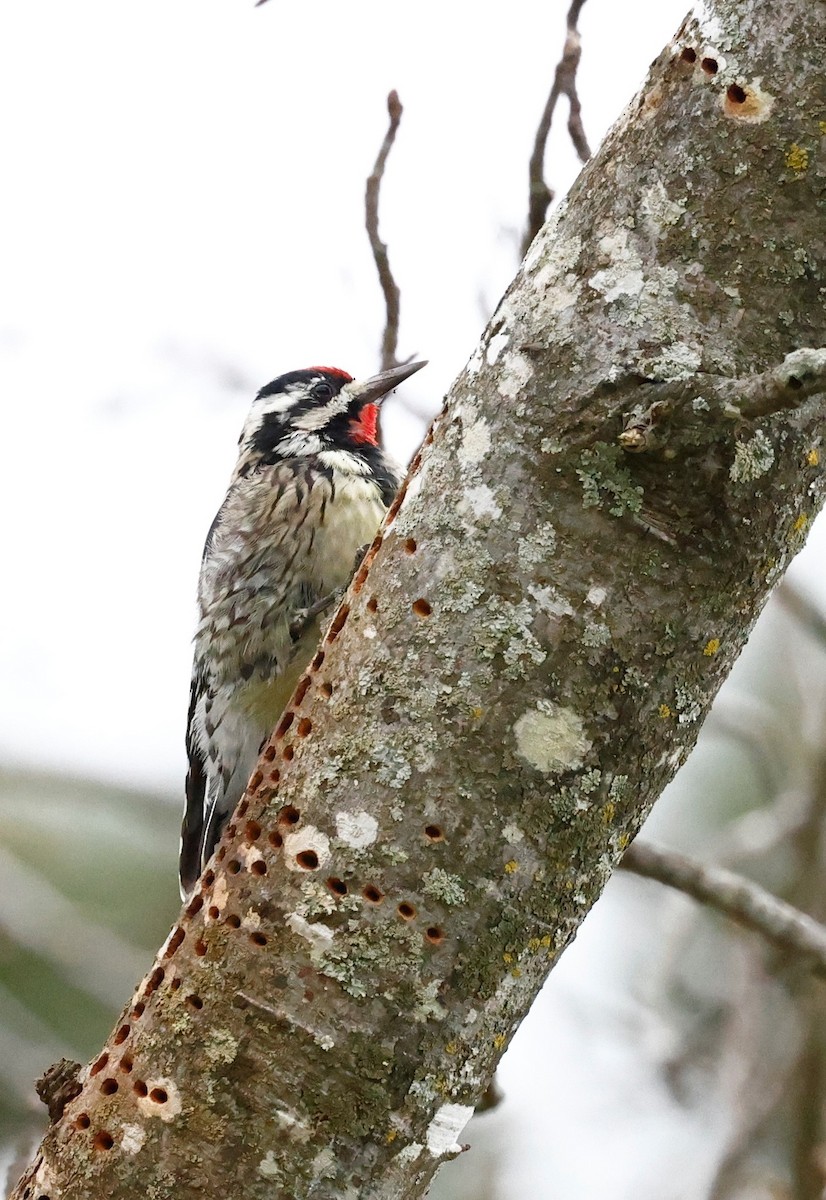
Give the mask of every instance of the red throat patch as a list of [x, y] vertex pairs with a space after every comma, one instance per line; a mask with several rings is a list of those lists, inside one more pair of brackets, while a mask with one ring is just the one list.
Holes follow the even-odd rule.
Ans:
[[358, 416], [350, 420], [350, 436], [352, 441], [357, 444], [366, 444], [378, 446], [378, 405], [373, 403], [367, 403], [361, 410]]

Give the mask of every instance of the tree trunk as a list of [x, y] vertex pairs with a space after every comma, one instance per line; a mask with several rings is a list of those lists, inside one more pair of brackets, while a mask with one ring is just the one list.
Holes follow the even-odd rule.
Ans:
[[689, 19], [652, 68], [648, 83], [580, 177], [560, 215], [541, 232], [439, 418], [406, 486], [278, 729], [214, 863], [105, 1047], [47, 1138], [14, 1197], [204, 1197], [384, 1200], [421, 1197], [439, 1164], [458, 1150], [461, 1131], [515, 1029], [661, 791], [691, 750], [700, 724], [772, 587], [801, 543], [822, 498], [826, 357], [824, 329], [823, 229], [826, 8], [809, 0], [721, 0], [713, 16]]

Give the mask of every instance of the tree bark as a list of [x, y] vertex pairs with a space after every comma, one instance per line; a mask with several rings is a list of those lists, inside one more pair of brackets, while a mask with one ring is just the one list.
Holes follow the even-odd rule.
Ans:
[[82, 1090], [52, 1127], [14, 1198], [243, 1196], [308, 1200], [414, 1200], [458, 1145], [462, 1129], [516, 1027], [664, 786], [689, 754], [704, 716], [771, 589], [800, 545], [823, 496], [824, 351], [823, 271], [825, 7], [807, 0], [721, 0], [712, 14], [688, 19], [555, 218], [541, 233], [449, 397], [413, 473], [272, 740], [214, 863], [97, 1060], [81, 1074]]

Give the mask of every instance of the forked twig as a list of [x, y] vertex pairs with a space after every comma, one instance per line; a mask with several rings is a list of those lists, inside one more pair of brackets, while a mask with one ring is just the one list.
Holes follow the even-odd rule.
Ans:
[[581, 55], [581, 42], [577, 24], [585, 0], [572, 0], [566, 19], [566, 36], [563, 51], [556, 69], [551, 89], [537, 129], [534, 146], [529, 165], [529, 194], [528, 221], [522, 247], [523, 255], [544, 223], [548, 208], [555, 195], [544, 178], [544, 162], [547, 142], [557, 101], [563, 94], [569, 101], [568, 131], [579, 158], [584, 163], [590, 158], [591, 152], [583, 126], [576, 77]]

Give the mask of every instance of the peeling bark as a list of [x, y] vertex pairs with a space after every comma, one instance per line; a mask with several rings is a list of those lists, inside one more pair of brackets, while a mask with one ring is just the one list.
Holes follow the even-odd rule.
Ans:
[[[13, 1195], [18, 1198], [238, 1195], [303, 1200], [415, 1200], [460, 1141], [462, 1128], [529, 1005], [659, 794], [688, 755], [709, 705], [823, 498], [824, 343], [823, 236], [826, 9], [801, 0], [721, 0], [713, 16], [689, 18], [554, 220], [541, 232], [436, 423], [404, 494], [358, 575], [265, 755], [212, 866], [152, 968]], [[624, 438], [656, 402], [667, 406], [643, 447]]]

